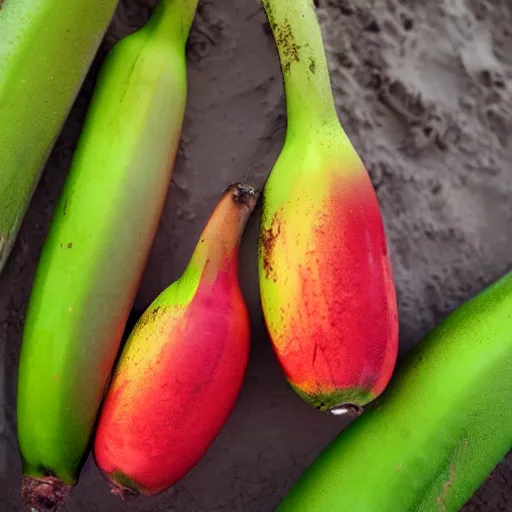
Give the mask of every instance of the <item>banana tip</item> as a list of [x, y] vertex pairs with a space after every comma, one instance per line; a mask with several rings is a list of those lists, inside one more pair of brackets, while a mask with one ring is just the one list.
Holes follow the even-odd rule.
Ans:
[[22, 478], [22, 501], [24, 506], [28, 507], [31, 512], [54, 512], [58, 510], [63, 502], [67, 497], [72, 487], [55, 477], [32, 477], [24, 475]]
[[126, 501], [126, 497], [136, 497], [140, 495], [132, 489], [118, 485], [119, 484], [113, 484], [111, 481], [110, 486], [111, 484], [110, 493], [112, 494], [119, 497], [123, 502]]
[[247, 205], [252, 209], [257, 201], [259, 196], [259, 194], [252, 186], [239, 182], [231, 184], [227, 189], [227, 193], [232, 191], [232, 195], [234, 202], [242, 206]]
[[336, 416], [340, 416], [345, 415], [351, 417], [356, 417], [360, 416], [363, 412], [363, 407], [359, 406], [355, 404], [347, 403], [328, 409], [328, 412]]
[[[110, 486], [110, 493], [114, 495], [119, 497], [123, 502], [126, 501], [126, 498], [134, 498], [140, 496], [142, 493], [137, 490], [135, 485], [124, 475], [120, 471], [115, 471], [113, 475], [107, 473], [102, 471], [103, 475], [109, 484]], [[128, 485], [123, 485], [124, 482]]]

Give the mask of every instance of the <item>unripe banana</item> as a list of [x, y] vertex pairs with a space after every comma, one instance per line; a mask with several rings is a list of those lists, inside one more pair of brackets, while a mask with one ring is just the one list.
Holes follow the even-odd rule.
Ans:
[[187, 82], [185, 46], [198, 0], [162, 0], [150, 20], [143, 28], [124, 39], [111, 50], [101, 70], [82, 134], [43, 249], [30, 299], [22, 341], [18, 393], [18, 436], [23, 465], [25, 496], [36, 509], [41, 500], [57, 501], [77, 479], [80, 465], [86, 454], [96, 418], [159, 221], [170, 181], [185, 111]]
[[259, 249], [259, 280], [264, 316], [273, 347], [288, 381], [306, 402], [323, 411], [359, 414], [363, 406], [381, 394], [392, 375], [398, 352], [398, 320], [395, 289], [382, 219], [377, 198], [367, 171], [340, 125], [335, 109], [320, 29], [312, 0], [262, 0], [275, 38], [284, 79], [288, 119], [285, 143], [264, 187]]
[[0, 5], [0, 274], [15, 242], [22, 221], [40, 177], [42, 170], [92, 62], [117, 5], [116, 0], [4, 0]]
[[278, 508], [278, 512], [458, 512], [512, 447], [512, 272], [507, 274], [450, 314], [400, 361], [388, 387], [379, 399], [332, 442], [298, 481]]
[[256, 203], [256, 196], [252, 188], [235, 183], [226, 190], [201, 235], [191, 259], [183, 275], [157, 297], [137, 323], [124, 348], [101, 412], [94, 447], [96, 461], [117, 492], [129, 491], [149, 495], [158, 493], [175, 483], [191, 470], [205, 453], [221, 429], [232, 409], [243, 381], [249, 353], [250, 329], [249, 315], [240, 289], [238, 275], [238, 259], [239, 243], [248, 218]]

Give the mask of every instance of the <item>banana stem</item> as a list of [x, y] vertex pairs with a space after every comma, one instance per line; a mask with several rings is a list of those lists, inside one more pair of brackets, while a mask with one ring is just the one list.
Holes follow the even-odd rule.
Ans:
[[213, 278], [229, 260], [236, 264], [231, 257], [237, 249], [249, 218], [257, 202], [258, 195], [252, 187], [240, 183], [236, 183], [229, 186], [210, 217], [202, 232], [198, 243], [194, 251], [186, 271], [189, 276], [207, 273]]
[[148, 30], [152, 32], [156, 37], [161, 37], [165, 40], [173, 41], [179, 40], [184, 46], [188, 38], [191, 26], [195, 16], [199, 0], [160, 0], [151, 17], [148, 23]]
[[319, 23], [312, 0], [261, 0], [270, 24], [278, 51], [283, 75], [287, 108], [288, 125], [293, 131], [304, 130], [309, 132], [319, 126], [338, 121], [332, 92], [328, 66]]

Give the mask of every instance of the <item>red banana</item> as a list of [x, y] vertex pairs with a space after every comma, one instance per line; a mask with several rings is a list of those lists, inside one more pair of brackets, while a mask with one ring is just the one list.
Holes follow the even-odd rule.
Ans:
[[162, 491], [176, 482], [191, 470], [205, 453], [221, 429], [234, 405], [245, 374], [250, 344], [250, 323], [247, 308], [239, 286], [238, 271], [239, 243], [247, 221], [256, 203], [257, 197], [253, 189], [242, 184], [234, 184], [227, 189], [206, 225], [184, 274], [157, 297], [136, 324], [124, 348], [101, 412], [94, 447], [97, 464], [118, 492], [130, 490], [138, 494], [152, 495]]

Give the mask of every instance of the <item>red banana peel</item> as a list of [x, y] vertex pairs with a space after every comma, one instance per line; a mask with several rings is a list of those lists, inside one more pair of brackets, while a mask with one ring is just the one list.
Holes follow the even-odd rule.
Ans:
[[254, 189], [236, 183], [227, 189], [204, 229], [183, 276], [161, 293], [141, 317], [128, 338], [103, 406], [95, 439], [94, 452], [97, 464], [117, 491], [130, 490], [138, 494], [153, 495], [174, 484], [192, 469], [205, 453], [221, 429], [234, 405], [244, 377], [249, 352], [250, 324], [247, 308], [239, 286], [238, 271], [239, 242], [257, 199]]

